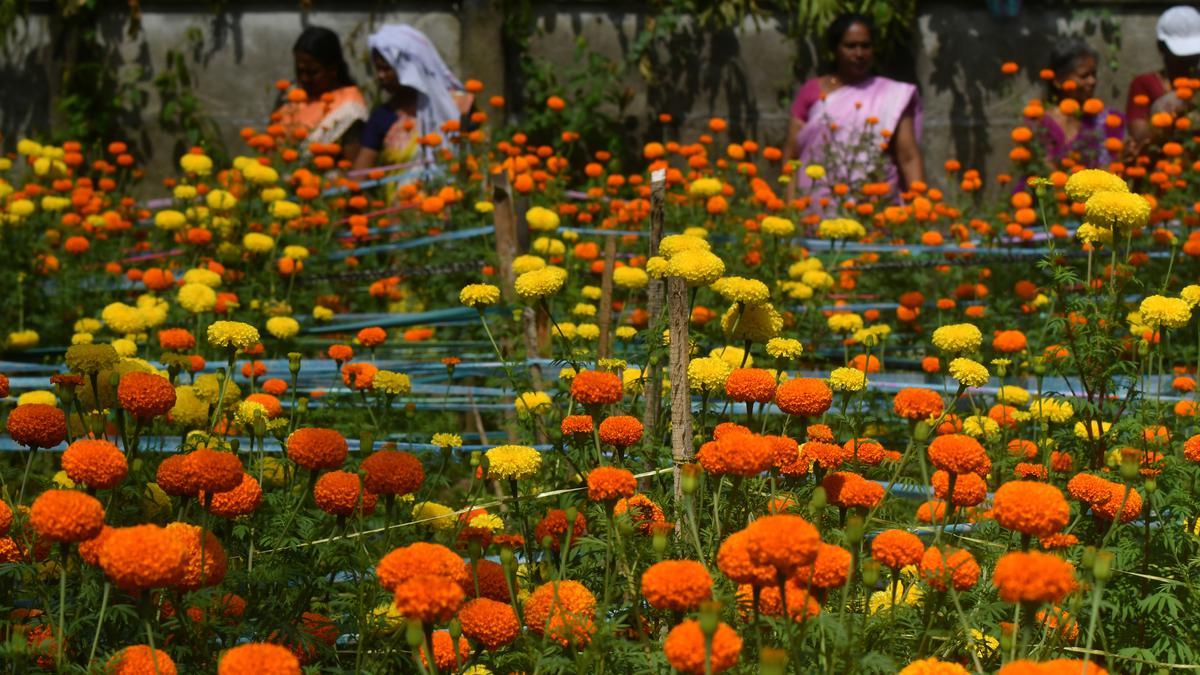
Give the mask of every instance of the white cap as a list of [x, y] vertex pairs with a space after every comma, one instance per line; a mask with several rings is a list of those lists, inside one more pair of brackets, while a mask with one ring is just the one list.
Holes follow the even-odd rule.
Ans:
[[1170, 8], [1161, 15], [1158, 21], [1156, 30], [1158, 40], [1164, 43], [1172, 54], [1183, 57], [1200, 54], [1200, 12], [1190, 6], [1181, 5]]

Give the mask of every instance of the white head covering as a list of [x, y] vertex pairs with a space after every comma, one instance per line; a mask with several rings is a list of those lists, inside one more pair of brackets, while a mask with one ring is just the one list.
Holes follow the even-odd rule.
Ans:
[[1184, 57], [1200, 54], [1200, 12], [1190, 6], [1181, 5], [1170, 8], [1163, 13], [1157, 23], [1156, 30], [1158, 39], [1165, 44], [1174, 55]]
[[369, 47], [378, 52], [393, 68], [401, 85], [411, 87], [419, 92], [417, 109], [418, 127], [422, 135], [440, 131], [441, 126], [447, 121], [460, 119], [461, 113], [451, 92], [464, 90], [462, 83], [449, 69], [428, 37], [418, 30], [408, 25], [388, 24], [367, 38]]

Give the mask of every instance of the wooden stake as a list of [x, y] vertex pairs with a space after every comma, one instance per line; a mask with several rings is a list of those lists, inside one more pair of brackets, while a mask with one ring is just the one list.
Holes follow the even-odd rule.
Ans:
[[[665, 284], [663, 280], [651, 278], [647, 286], [648, 337], [649, 345], [647, 351], [649, 358], [643, 369], [645, 404], [643, 419], [645, 437], [657, 448], [660, 441], [657, 428], [657, 422], [662, 406], [661, 364], [658, 355], [661, 351], [658, 345], [663, 324], [663, 309]], [[665, 217], [665, 170], [656, 170], [651, 177], [651, 198], [649, 252], [650, 257], [658, 255]]]
[[492, 174], [492, 201], [494, 206], [493, 215], [495, 231], [495, 242], [498, 261], [498, 269], [502, 293], [505, 300], [510, 303], [516, 300], [514, 287], [515, 277], [512, 267], [513, 261], [518, 254], [517, 225], [507, 174], [504, 170]]
[[681, 465], [692, 462], [694, 458], [691, 401], [687, 372], [689, 357], [689, 295], [686, 283], [682, 278], [672, 277], [667, 279], [667, 303], [669, 323], [669, 360], [671, 391], [672, 456], [674, 461], [674, 489], [677, 500], [681, 495]]
[[598, 349], [598, 359], [608, 358], [611, 354], [611, 337], [613, 305], [612, 299], [613, 291], [613, 276], [615, 267], [616, 235], [607, 235], [605, 239], [604, 262], [601, 284], [601, 295], [599, 307], [599, 323], [600, 335]]

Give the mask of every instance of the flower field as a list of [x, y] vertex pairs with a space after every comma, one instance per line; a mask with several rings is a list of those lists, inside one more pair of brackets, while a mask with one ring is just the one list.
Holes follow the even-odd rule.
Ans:
[[701, 137], [646, 143], [637, 167], [585, 148], [571, 130], [541, 141], [495, 126], [479, 111], [470, 132], [453, 125], [421, 139], [423, 161], [386, 170], [339, 171], [336, 146], [310, 145], [275, 128], [245, 130], [243, 154], [224, 166], [198, 148], [178, 159], [176, 175], [147, 177], [122, 142], [95, 149], [24, 141], [0, 166], [0, 234], [3, 245], [0, 478], [0, 668], [11, 673], [696, 673], [1155, 673], [1198, 663], [1196, 580], [1200, 435], [1195, 422], [1200, 300], [1200, 165], [1188, 117], [1154, 116], [1155, 139], [1136, 159], [1099, 169], [1046, 166], [1025, 128], [1005, 174], [988, 177], [952, 162], [896, 200], [874, 179], [840, 183], [835, 166], [800, 166], [814, 189], [790, 201], [779, 148], [731, 136], [720, 118]]

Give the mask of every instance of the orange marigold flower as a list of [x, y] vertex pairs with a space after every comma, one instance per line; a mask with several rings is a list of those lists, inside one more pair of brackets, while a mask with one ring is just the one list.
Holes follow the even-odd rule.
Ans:
[[238, 486], [230, 490], [213, 494], [210, 501], [204, 491], [198, 495], [202, 504], [208, 502], [207, 510], [217, 516], [230, 519], [251, 514], [261, 505], [263, 494], [262, 488], [256, 479], [249, 474], [244, 473]]
[[623, 394], [623, 385], [620, 377], [613, 373], [589, 370], [585, 370], [576, 374], [571, 383], [571, 395], [578, 402], [584, 405], [593, 405], [597, 406], [615, 404], [621, 401]]
[[614, 507], [614, 516], [628, 512], [637, 532], [644, 535], [650, 534], [652, 525], [663, 522], [665, 518], [662, 508], [648, 497], [641, 494], [636, 494], [629, 498], [619, 500]]
[[[473, 573], [470, 562], [464, 563], [464, 580], [460, 582], [467, 597], [478, 597], [506, 603], [511, 599], [503, 567], [498, 563], [484, 559], [476, 560]], [[514, 591], [519, 591], [516, 579], [513, 579]], [[476, 579], [478, 583], [478, 593], [476, 593]]]
[[1036, 457], [1038, 453], [1038, 446], [1032, 441], [1024, 439], [1011, 439], [1007, 445], [1007, 449], [1010, 455], [1027, 459], [1032, 459]]
[[1130, 522], [1141, 513], [1143, 502], [1142, 497], [1136, 489], [1114, 482], [1108, 482], [1109, 497], [1105, 502], [1092, 504], [1094, 514], [1099, 518], [1110, 521], [1117, 517], [1120, 509], [1119, 522], [1124, 523]]
[[11, 527], [13, 520], [13, 512], [10, 506], [0, 498], [0, 536], [6, 535]]
[[462, 557], [443, 545], [424, 542], [417, 542], [407, 546], [393, 550], [381, 559], [376, 570], [376, 575], [381, 586], [388, 591], [394, 591], [399, 584], [415, 576], [434, 574], [444, 576], [461, 584], [468, 582], [469, 576]]
[[772, 456], [772, 464], [775, 468], [779, 468], [790, 465], [799, 460], [800, 456], [799, 449], [799, 445], [796, 440], [786, 436], [767, 435], [762, 437], [770, 444]]
[[641, 439], [643, 434], [643, 425], [636, 417], [625, 415], [607, 417], [601, 422], [598, 432], [599, 437], [602, 442], [623, 449], [638, 443]]
[[797, 583], [803, 587], [827, 589], [844, 586], [847, 580], [852, 560], [851, 553], [843, 547], [822, 542], [819, 547], [816, 559], [812, 564], [799, 568], [794, 575]]
[[893, 400], [893, 409], [900, 417], [911, 420], [928, 420], [936, 418], [943, 412], [944, 404], [941, 396], [931, 389], [915, 388], [903, 388], [896, 394]]
[[905, 530], [891, 529], [880, 533], [873, 540], [871, 546], [871, 554], [873, 559], [894, 570], [919, 563], [926, 549], [919, 537]]
[[632, 472], [619, 468], [602, 466], [592, 470], [587, 476], [588, 496], [589, 501], [614, 501], [619, 499], [632, 497], [637, 488], [637, 481]]
[[95, 536], [78, 544], [78, 552], [85, 563], [94, 566], [99, 566], [99, 559], [100, 551], [105, 541], [114, 529], [107, 525], [103, 525], [99, 533]]
[[384, 343], [387, 338], [387, 333], [383, 328], [375, 326], [376, 327], [369, 327], [359, 330], [356, 336], [358, 343], [368, 348], [372, 348]]
[[926, 550], [921, 559], [919, 569], [921, 576], [935, 589], [945, 592], [951, 584], [958, 591], [965, 591], [974, 587], [978, 582], [981, 571], [980, 567], [970, 552], [964, 549], [952, 549], [947, 547], [945, 552], [934, 545]]
[[1052, 603], [1057, 604], [1067, 595], [1076, 589], [1075, 569], [1072, 564], [1054, 555], [1032, 551], [1028, 552], [1011, 552], [1001, 556], [996, 565], [992, 580], [999, 592], [1001, 599], [1007, 602]]
[[461, 586], [449, 577], [436, 574], [423, 573], [411, 577], [395, 586], [394, 605], [404, 617], [432, 624], [445, 622], [452, 618], [464, 601], [465, 594]]
[[416, 492], [424, 482], [425, 474], [422, 462], [414, 455], [405, 451], [381, 450], [373, 453], [362, 462], [361, 468], [365, 473], [365, 487], [372, 493], [379, 495], [404, 495]]
[[1036, 621], [1044, 625], [1046, 629], [1052, 633], [1057, 632], [1066, 640], [1073, 641], [1079, 637], [1079, 624], [1066, 610], [1059, 607], [1051, 607], [1037, 612], [1035, 616]]
[[195, 489], [215, 493], [225, 492], [237, 488], [241, 483], [244, 472], [240, 457], [230, 452], [223, 452], [205, 448], [199, 448], [184, 456]]
[[135, 645], [124, 648], [112, 656], [105, 665], [105, 675], [147, 675], [155, 673], [159, 675], [176, 675], [177, 671], [175, 664], [166, 652], [156, 649], [152, 649], [147, 645]]
[[[987, 497], [987, 485], [983, 478], [974, 473], [958, 474], [952, 474], [939, 470], [934, 473], [931, 479], [935, 497], [943, 500], [948, 499], [954, 506], [963, 507], [969, 507], [981, 504]], [[951, 475], [955, 478], [952, 498], [949, 497]]]
[[167, 456], [159, 465], [156, 474], [156, 482], [165, 493], [172, 496], [189, 496], [194, 495], [199, 491], [194, 473], [194, 467], [187, 461], [187, 455], [176, 454]]
[[780, 575], [789, 575], [802, 566], [809, 564], [815, 560], [820, 544], [820, 535], [816, 528], [800, 516], [783, 514], [761, 517], [753, 522], [745, 529], [749, 535], [746, 546], [753, 564], [772, 566]]
[[250, 643], [237, 646], [224, 653], [218, 665], [218, 675], [301, 675], [301, 667], [298, 659], [289, 649], [278, 645], [262, 643]]
[[1101, 477], [1085, 473], [1081, 473], [1069, 479], [1067, 486], [1068, 493], [1074, 498], [1093, 506], [1107, 501], [1111, 495], [1111, 483]]
[[811, 424], [806, 427], [806, 441], [820, 441], [830, 443], [834, 442], [832, 430], [828, 425], [820, 424]]
[[714, 674], [724, 672], [737, 664], [742, 646], [742, 639], [731, 627], [723, 622], [719, 623], [712, 639], [708, 670], [706, 670], [706, 639], [697, 620], [687, 620], [673, 628], [664, 641], [663, 650], [672, 668], [689, 675], [703, 675], [707, 672]]
[[848, 459], [852, 461], [857, 457], [857, 461], [870, 465], [876, 465], [883, 461], [885, 454], [885, 450], [879, 442], [873, 439], [865, 438], [852, 439], [843, 444], [843, 451], [848, 453]]
[[774, 567], [754, 563], [751, 559], [748, 547], [749, 535], [746, 530], [741, 530], [729, 536], [718, 549], [717, 562], [717, 568], [732, 581], [739, 584], [746, 584], [758, 587], [763, 587], [777, 584], [777, 576]]
[[159, 331], [157, 336], [161, 348], [170, 351], [186, 352], [192, 349], [196, 346], [196, 339], [194, 335], [186, 329], [180, 328], [172, 328]]
[[121, 377], [117, 390], [117, 396], [120, 406], [140, 421], [145, 422], [159, 416], [164, 415], [174, 407], [176, 400], [175, 388], [167, 378], [155, 374], [136, 372], [127, 373]]
[[179, 584], [185, 572], [185, 547], [179, 539], [165, 528], [150, 524], [128, 527], [114, 528], [102, 545], [99, 558], [100, 565], [110, 580], [118, 587], [129, 592], [135, 592], [156, 588], [169, 588]]
[[[453, 638], [448, 631], [440, 630], [433, 633], [431, 638], [435, 665], [439, 672], [446, 672], [451, 673], [458, 672], [469, 659], [471, 652], [471, 647], [467, 639], [461, 636], [458, 639], [458, 651], [455, 651]], [[429, 664], [426, 647], [423, 643], [420, 647], [420, 655], [422, 664], [428, 669]]]
[[54, 405], [30, 403], [23, 405], [19, 405], [10, 411], [6, 423], [6, 429], [14, 441], [31, 449], [38, 448], [46, 449], [55, 447], [66, 438], [67, 432], [65, 413]]
[[1200, 434], [1189, 437], [1183, 445], [1184, 457], [1189, 461], [1196, 462], [1200, 462]]
[[35, 499], [30, 510], [29, 522], [40, 538], [55, 542], [76, 543], [93, 538], [99, 533], [104, 523], [104, 510], [99, 500], [81, 491], [69, 490], [47, 490]]
[[1057, 533], [1040, 539], [1040, 543], [1042, 547], [1051, 550], [1067, 548], [1078, 544], [1079, 540], [1077, 536], [1070, 534]]
[[774, 400], [776, 388], [776, 379], [768, 370], [756, 368], [740, 368], [734, 370], [726, 380], [724, 387], [727, 394], [732, 401], [766, 404]]
[[832, 391], [824, 380], [813, 378], [796, 378], [783, 383], [777, 388], [775, 400], [780, 410], [787, 414], [805, 417], [817, 417], [825, 413], [832, 403]]
[[1044, 483], [1025, 481], [1010, 481], [999, 487], [994, 495], [992, 512], [995, 519], [1002, 527], [1019, 532], [1025, 535], [1039, 538], [1049, 536], [1061, 530], [1069, 522], [1070, 508], [1062, 493], [1057, 487]]
[[83, 485], [93, 490], [110, 489], [118, 485], [127, 475], [128, 465], [126, 458], [117, 446], [107, 440], [97, 439], [80, 439], [71, 444], [62, 455], [62, 468], [73, 482]]
[[823, 469], [827, 470], [837, 468], [844, 462], [850, 459], [853, 451], [830, 442], [820, 441], [809, 441], [800, 446], [800, 450], [802, 457], [815, 462]]
[[204, 531], [203, 554], [201, 550], [201, 527], [181, 522], [167, 524], [166, 530], [175, 536], [183, 545], [185, 550], [184, 571], [181, 580], [175, 585], [176, 589], [186, 592], [194, 591], [200, 588], [219, 585], [224, 579], [227, 571], [227, 557], [222, 545], [212, 532]]
[[336, 468], [344, 462], [348, 453], [348, 446], [345, 438], [337, 431], [330, 428], [299, 428], [287, 438], [287, 457], [298, 465], [313, 471]]
[[512, 605], [482, 597], [468, 601], [459, 611], [458, 616], [464, 635], [480, 644], [489, 651], [494, 651], [513, 642], [520, 635], [520, 624]]
[[1014, 474], [1019, 478], [1023, 480], [1038, 481], [1044, 481], [1048, 479], [1048, 472], [1044, 465], [1025, 462], [1020, 462], [1014, 468]]
[[314, 501], [320, 509], [331, 515], [342, 517], [352, 516], [361, 511], [365, 516], [374, 512], [377, 499], [375, 494], [363, 488], [361, 477], [356, 473], [344, 471], [331, 471], [321, 475], [313, 488]]
[[899, 671], [899, 675], [967, 675], [971, 672], [959, 664], [951, 661], [942, 661], [935, 657], [915, 661], [909, 664]]
[[[789, 578], [785, 583], [787, 596], [788, 616], [794, 621], [801, 621], [818, 616], [822, 607], [811, 595], [808, 588]], [[782, 617], [784, 611], [779, 585], [771, 585], [759, 589], [759, 615]], [[749, 585], [743, 585], [738, 588], [736, 599], [740, 613], [746, 621], [750, 621], [753, 615], [754, 587]]]
[[992, 344], [993, 348], [1002, 353], [1009, 354], [1023, 351], [1027, 346], [1027, 338], [1021, 331], [1013, 330], [1004, 330], [996, 333], [993, 339]]
[[693, 560], [663, 560], [647, 568], [641, 579], [641, 592], [651, 607], [679, 612], [687, 612], [698, 608], [701, 603], [712, 599], [712, 589], [713, 581], [703, 564]]
[[927, 523], [943, 522], [945, 520], [946, 506], [946, 502], [939, 499], [934, 499], [923, 502], [917, 509], [916, 516], [918, 522]]
[[706, 471], [715, 475], [729, 474], [746, 477], [753, 476], [767, 470], [773, 465], [774, 455], [772, 443], [764, 437], [752, 433], [744, 434], [726, 434], [721, 438], [703, 445], [697, 455], [697, 460]]
[[935, 438], [927, 449], [931, 461], [935, 467], [942, 470], [959, 474], [972, 473], [986, 474], [989, 469], [991, 463], [983, 446], [972, 437], [960, 434], [946, 434]]
[[372, 364], [364, 362], [357, 363], [348, 363], [342, 366], [341, 370], [343, 383], [348, 387], [354, 390], [368, 390], [372, 388], [375, 376], [378, 372], [378, 368]]
[[525, 626], [535, 635], [547, 635], [564, 646], [573, 645], [581, 646], [588, 643], [595, 628], [594, 618], [596, 603], [594, 595], [582, 584], [569, 580], [548, 582], [536, 588], [524, 603]]
[[[562, 509], [551, 509], [535, 526], [534, 534], [537, 542], [541, 543], [550, 536], [550, 547], [556, 552], [560, 550], [568, 528], [566, 511]], [[575, 545], [586, 532], [586, 519], [582, 512], [577, 512], [575, 519], [571, 526], [571, 533], [569, 546]]]
[[23, 547], [15, 540], [11, 536], [0, 537], [0, 563], [18, 563], [23, 561], [25, 557], [25, 553]]
[[721, 422], [714, 427], [713, 436], [714, 440], [719, 440], [729, 435], [744, 434], [749, 434], [753, 432], [750, 429], [742, 425], [732, 422]]
[[563, 418], [561, 425], [562, 436], [585, 435], [589, 435], [593, 432], [594, 424], [591, 415], [570, 415]]

